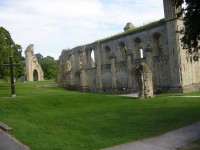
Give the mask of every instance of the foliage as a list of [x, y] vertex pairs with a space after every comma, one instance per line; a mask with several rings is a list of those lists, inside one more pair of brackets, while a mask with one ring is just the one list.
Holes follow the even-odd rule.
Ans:
[[[9, 125], [13, 129], [9, 132], [23, 143], [29, 146], [31, 150], [56, 150], [54, 149], [65, 150], [67, 149], [72, 150], [89, 150], [100, 149], [127, 142], [159, 135], [169, 131], [173, 130], [200, 120], [200, 102], [198, 97], [194, 98], [184, 97], [170, 97], [167, 95], [160, 95], [154, 98], [146, 100], [139, 100], [128, 97], [121, 97], [117, 95], [107, 94], [84, 93], [71, 91], [68, 91], [62, 88], [42, 88], [34, 86], [36, 84], [47, 84], [47, 82], [32, 82], [28, 83], [16, 83], [16, 98], [10, 97], [9, 85], [0, 86], [1, 95], [0, 96], [0, 120]], [[190, 93], [190, 95], [200, 95], [200, 92]]]
[[39, 53], [35, 54], [35, 56], [36, 56], [38, 61], [41, 61], [39, 60], [43, 59], [43, 55], [42, 55]]
[[200, 2], [199, 0], [172, 0], [174, 1], [177, 8], [183, 4], [187, 5], [185, 6], [187, 7], [183, 7], [182, 10], [178, 13], [178, 17], [183, 16], [184, 22], [185, 27], [181, 30], [181, 33], [184, 35], [182, 39], [183, 47], [188, 50], [189, 53], [197, 53], [199, 50], [200, 46], [198, 43], [200, 39]]
[[53, 57], [49, 56], [45, 57], [43, 59], [39, 59], [38, 61], [40, 64], [43, 70], [44, 74], [44, 78], [49, 79], [55, 79], [56, 77], [57, 72], [58, 68], [58, 62], [56, 60], [55, 61]]
[[[20, 45], [14, 43], [14, 41], [12, 39], [10, 34], [5, 28], [1, 27], [0, 28], [0, 65], [3, 64], [8, 64], [9, 62], [9, 56], [12, 56], [13, 58], [13, 63], [21, 63], [22, 58], [21, 53], [21, 49], [22, 49]], [[7, 79], [9, 75], [9, 68], [7, 67], [0, 67], [0, 78], [3, 79]], [[23, 74], [23, 66], [17, 66], [19, 67], [14, 67], [15, 76], [18, 77], [22, 76]]]

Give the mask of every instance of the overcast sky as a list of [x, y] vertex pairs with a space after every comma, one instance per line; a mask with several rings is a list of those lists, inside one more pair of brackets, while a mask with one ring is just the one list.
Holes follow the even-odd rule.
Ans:
[[127, 22], [132, 22], [136, 27], [154, 21], [158, 20], [164, 17], [163, 4], [162, 0], [0, 0], [0, 25], [7, 29], [16, 43], [21, 45], [23, 49], [23, 53], [29, 44], [34, 44], [35, 50], [35, 54], [40, 53], [44, 56], [52, 56], [57, 60], [63, 49], [72, 48], [79, 45], [82, 45], [93, 42], [97, 40], [123, 31], [123, 29]]

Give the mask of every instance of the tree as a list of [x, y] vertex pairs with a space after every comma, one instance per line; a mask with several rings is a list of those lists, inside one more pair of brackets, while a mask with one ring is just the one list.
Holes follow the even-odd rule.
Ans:
[[183, 16], [184, 24], [185, 27], [181, 30], [181, 34], [183, 34], [183, 38], [181, 40], [183, 44], [183, 48], [188, 50], [188, 52], [192, 54], [194, 53], [198, 53], [198, 52], [200, 48], [199, 42], [200, 38], [200, 4], [200, 0], [173, 0], [176, 7], [177, 8], [182, 5], [185, 4], [186, 6], [182, 8], [182, 10], [178, 13], [178, 17]]
[[39, 53], [35, 54], [35, 56], [36, 56], [38, 61], [42, 59], [43, 59], [43, 55], [42, 55]]
[[[0, 64], [8, 64], [9, 62], [9, 56], [12, 56], [13, 58], [13, 63], [21, 63], [22, 58], [21, 53], [22, 49], [20, 45], [14, 43], [14, 41], [12, 39], [10, 34], [5, 28], [1, 27], [0, 28]], [[9, 73], [9, 69], [5, 67], [1, 67], [0, 70], [0, 78], [6, 80], [8, 79]], [[17, 66], [19, 67], [14, 67], [15, 76], [18, 77], [22, 76], [23, 74], [23, 66]]]
[[55, 79], [56, 77], [56, 76], [58, 69], [58, 63], [55, 59], [54, 61], [54, 58], [50, 56], [46, 56], [48, 57], [44, 57], [43, 59], [38, 60], [38, 61], [40, 64], [43, 70], [44, 74], [44, 78], [49, 79]]

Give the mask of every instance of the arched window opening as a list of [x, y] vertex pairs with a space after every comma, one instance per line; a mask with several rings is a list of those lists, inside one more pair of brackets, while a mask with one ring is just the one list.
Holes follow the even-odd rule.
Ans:
[[93, 49], [91, 48], [90, 47], [87, 51], [87, 67], [90, 68], [94, 68], [95, 66], [95, 53]]
[[33, 72], [33, 79], [34, 81], [38, 81], [38, 71], [35, 69]]
[[153, 38], [153, 46], [154, 44], [153, 48], [154, 46], [153, 50], [154, 48], [153, 52], [154, 56], [158, 56], [163, 55], [163, 48], [161, 39], [161, 35], [158, 33], [154, 33]]
[[120, 55], [122, 60], [125, 60], [126, 58], [126, 50], [125, 43], [123, 42], [121, 42], [119, 46]]
[[140, 58], [143, 58], [144, 56], [143, 50], [144, 49], [140, 48]]
[[144, 53], [141, 47], [141, 39], [140, 38], [136, 38], [134, 42], [135, 42], [135, 52], [134, 53], [135, 59], [139, 59], [144, 57]]
[[107, 46], [105, 49], [105, 55], [106, 63], [110, 63], [111, 50], [110, 47]]
[[95, 62], [95, 59], [94, 50], [92, 50], [91, 55], [92, 60]]
[[94, 50], [92, 50], [90, 55], [91, 59], [91, 67], [94, 68], [95, 66], [95, 57]]

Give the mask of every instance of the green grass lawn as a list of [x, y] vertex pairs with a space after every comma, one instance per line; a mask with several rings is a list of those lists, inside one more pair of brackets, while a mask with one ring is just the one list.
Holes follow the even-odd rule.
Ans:
[[[0, 83], [0, 121], [1, 121], [9, 125], [13, 129], [9, 132], [23, 143], [30, 147], [31, 150], [91, 150], [104, 148], [123, 143], [159, 135], [171, 130], [193, 123], [200, 120], [200, 98], [192, 98], [170, 97], [166, 94], [162, 94], [152, 99], [140, 100], [127, 97], [121, 97], [115, 94], [104, 94], [84, 93], [72, 91], [68, 91], [62, 88], [43, 88], [34, 86], [37, 84], [44, 84], [44, 82], [33, 82], [29, 83], [16, 83], [16, 97], [10, 97], [10, 89], [9, 85]], [[192, 95], [200, 95], [200, 91], [193, 93], [189, 93]]]

